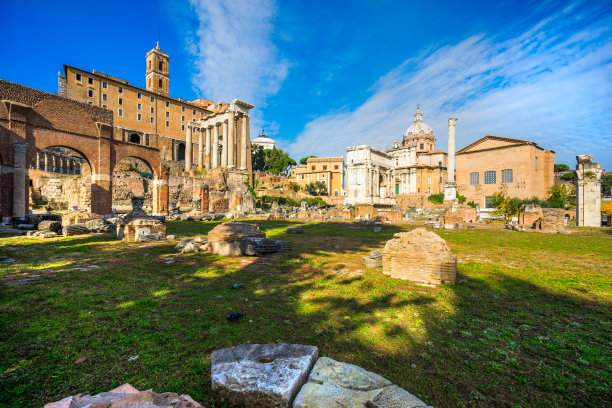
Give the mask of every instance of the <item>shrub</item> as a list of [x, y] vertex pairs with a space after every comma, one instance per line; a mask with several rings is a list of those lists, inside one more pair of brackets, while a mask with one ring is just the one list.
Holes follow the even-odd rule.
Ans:
[[432, 202], [434, 204], [442, 204], [444, 200], [444, 194], [442, 193], [438, 194], [436, 194], [428, 196], [428, 201]]

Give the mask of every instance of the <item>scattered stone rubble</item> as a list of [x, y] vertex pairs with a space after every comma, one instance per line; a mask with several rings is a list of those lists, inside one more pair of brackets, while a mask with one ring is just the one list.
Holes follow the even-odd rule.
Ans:
[[264, 233], [260, 231], [257, 225], [239, 222], [225, 222], [217, 226], [208, 233], [209, 250], [215, 254], [225, 256], [239, 256], [243, 255], [254, 256], [258, 256], [269, 253], [277, 252], [290, 251], [291, 247], [288, 242], [266, 238]]
[[73, 396], [70, 396], [58, 401], [46, 404], [43, 408], [197, 408], [202, 406], [187, 395], [179, 395], [175, 393], [168, 392], [164, 393], [156, 393], [150, 390], [144, 391], [140, 391], [127, 383], [108, 392], [104, 392], [92, 396], [87, 392]]
[[382, 377], [357, 366], [336, 361], [326, 357], [318, 358], [318, 351], [317, 347], [294, 344], [248, 344], [213, 352], [211, 361], [212, 386], [215, 403], [226, 404], [230, 407], [268, 408], [316, 408], [358, 407], [381, 408], [427, 408], [426, 403]]
[[161, 220], [152, 218], [138, 218], [124, 224], [120, 224], [117, 228], [117, 239], [125, 241], [136, 241], [141, 242], [158, 241], [164, 239], [166, 235], [166, 227]]
[[382, 252], [382, 259], [383, 273], [395, 278], [405, 279], [416, 283], [432, 285], [439, 285], [443, 283], [454, 283], [456, 278], [457, 259], [450, 251], [445, 241], [435, 233], [422, 228], [418, 228], [408, 232], [394, 233], [394, 239], [388, 241]]
[[364, 256], [363, 259], [363, 264], [368, 268], [377, 268], [382, 267], [382, 251], [380, 250], [375, 250], [370, 252], [369, 256]]
[[191, 239], [188, 238], [182, 239], [182, 241], [175, 246], [175, 250], [183, 253], [187, 253], [203, 251], [207, 251], [209, 247], [208, 241], [207, 237], [198, 236], [197, 238]]

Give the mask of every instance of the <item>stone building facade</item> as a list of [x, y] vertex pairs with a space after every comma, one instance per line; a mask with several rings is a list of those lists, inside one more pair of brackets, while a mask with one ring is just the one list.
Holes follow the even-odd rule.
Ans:
[[332, 197], [342, 197], [344, 194], [344, 161], [343, 157], [315, 158], [310, 156], [305, 165], [299, 165], [292, 168], [291, 177], [304, 191], [307, 184], [317, 181], [321, 181], [326, 183], [328, 195]]
[[494, 194], [500, 192], [506, 196], [515, 197], [523, 199], [535, 197], [546, 200], [550, 188], [554, 183], [554, 151], [542, 148], [534, 142], [530, 141], [488, 135], [456, 152], [456, 180], [458, 193], [466, 196], [468, 201], [472, 201], [484, 208], [490, 207]]
[[[189, 102], [169, 96], [169, 56], [159, 48], [159, 44], [146, 54], [146, 89], [135, 86], [125, 80], [95, 71], [89, 71], [64, 64], [64, 72], [59, 81], [59, 95], [91, 105], [111, 110], [114, 114], [115, 134], [124, 142], [147, 146], [160, 150], [162, 159], [170, 169], [182, 170], [183, 166], [175, 166], [172, 162], [184, 162], [184, 171], [196, 166], [203, 168], [222, 167], [232, 168], [229, 164], [233, 157], [234, 167], [251, 173], [250, 150], [249, 110], [254, 107], [247, 103], [235, 100], [230, 104], [223, 102], [215, 103], [201, 99]], [[206, 158], [199, 155], [202, 150], [211, 151], [209, 166], [205, 166]], [[217, 163], [212, 155], [216, 147], [218, 155]], [[225, 153], [233, 147], [234, 151], [230, 156]], [[215, 143], [214, 134], [217, 127], [218, 136]], [[233, 123], [228, 122], [233, 116]]]
[[366, 145], [351, 147], [347, 148], [346, 193], [345, 204], [350, 205], [366, 204], [387, 206], [396, 204], [396, 196], [407, 194], [437, 194], [443, 192], [447, 169], [447, 153], [439, 150], [435, 150], [435, 137], [431, 128], [423, 122], [422, 115], [418, 107], [413, 123], [404, 133], [402, 142], [393, 143], [392, 148], [387, 150], [379, 150]]

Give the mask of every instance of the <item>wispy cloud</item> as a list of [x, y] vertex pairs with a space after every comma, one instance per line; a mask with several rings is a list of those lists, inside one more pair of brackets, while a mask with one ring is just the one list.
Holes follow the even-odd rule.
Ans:
[[273, 0], [252, 1], [248, 0], [214, 1], [202, 0], [190, 0], [197, 19], [197, 29], [189, 44], [189, 50], [194, 58], [194, 68], [193, 85], [203, 96], [214, 101], [223, 100], [228, 102], [236, 98], [252, 103], [259, 108], [265, 105], [267, 98], [277, 93], [288, 73], [289, 63], [281, 57], [271, 39], [276, 8]]
[[382, 77], [371, 88], [371, 96], [355, 110], [341, 109], [318, 118], [308, 123], [288, 150], [297, 158], [307, 154], [328, 155], [345, 155], [346, 147], [363, 144], [389, 148], [394, 140], [400, 140], [405, 129], [411, 124], [416, 105], [420, 103], [425, 122], [431, 125], [438, 139], [437, 147], [446, 150], [447, 117], [457, 117], [457, 148], [462, 147], [488, 134], [534, 140], [543, 147], [557, 150], [556, 161], [573, 165], [577, 154], [593, 153], [602, 164], [612, 170], [612, 116], [609, 112], [612, 105], [612, 50], [610, 13], [592, 8], [577, 7], [563, 10], [533, 25], [531, 29], [504, 40], [484, 34], [469, 37], [458, 43], [441, 47], [436, 50], [405, 61]]

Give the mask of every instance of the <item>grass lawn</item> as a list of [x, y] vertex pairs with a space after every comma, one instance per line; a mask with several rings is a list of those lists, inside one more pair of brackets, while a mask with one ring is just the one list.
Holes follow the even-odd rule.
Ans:
[[[98, 394], [128, 381], [137, 388], [186, 393], [206, 406], [211, 406], [210, 357], [213, 350], [246, 343], [286, 342], [319, 346], [320, 355], [359, 365], [380, 374], [438, 408], [461, 406], [503, 407], [612, 406], [612, 230], [573, 228], [573, 235], [510, 232], [498, 226], [438, 232], [458, 257], [458, 283], [433, 289], [386, 277], [378, 270], [366, 270], [360, 258], [372, 249], [382, 248], [395, 232], [412, 229], [415, 225], [385, 225], [379, 234], [351, 223], [304, 224], [305, 235], [286, 234], [287, 221], [255, 221], [269, 237], [288, 240], [294, 248], [290, 254], [256, 258], [225, 258], [205, 253], [175, 254], [174, 243], [122, 243], [108, 236], [50, 239], [0, 238], [0, 255], [15, 258], [15, 263], [0, 263], [0, 405], [7, 407], [40, 407], [45, 403], [84, 391]], [[184, 237], [205, 234], [217, 223], [168, 222], [168, 231]], [[232, 312], [245, 312], [245, 318], [233, 324], [224, 318]], [[229, 290], [234, 282], [247, 286], [245, 290]]]

